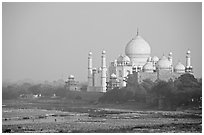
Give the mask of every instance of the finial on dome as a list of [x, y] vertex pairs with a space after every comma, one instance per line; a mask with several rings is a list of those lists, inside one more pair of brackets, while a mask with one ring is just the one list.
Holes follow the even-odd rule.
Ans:
[[190, 54], [190, 49], [188, 47], [187, 54]]
[[90, 57], [92, 54], [91, 50], [88, 54]]
[[137, 35], [136, 36], [140, 35], [139, 34], [139, 30], [137, 26]]

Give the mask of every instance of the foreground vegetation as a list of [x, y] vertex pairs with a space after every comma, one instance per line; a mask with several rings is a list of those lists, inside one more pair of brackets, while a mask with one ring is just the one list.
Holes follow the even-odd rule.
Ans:
[[195, 108], [199, 109], [202, 105], [202, 80], [197, 80], [193, 75], [189, 74], [182, 74], [178, 79], [174, 80], [170, 80], [167, 82], [159, 80], [153, 82], [149, 79], [143, 80], [142, 84], [138, 84], [135, 76], [133, 75], [128, 77], [127, 82], [127, 87], [121, 88], [122, 89], [116, 88], [107, 92], [108, 93], [102, 94], [102, 93], [97, 96], [93, 93], [88, 92], [88, 95], [85, 88], [88, 87], [84, 84], [82, 87], [82, 92], [70, 92], [69, 90], [65, 89], [63, 85], [55, 86], [47, 84], [36, 84], [24, 83], [20, 85], [15, 84], [2, 87], [2, 96], [3, 100], [12, 99], [17, 99], [26, 95], [32, 95], [26, 97], [31, 99], [33, 95], [39, 95], [45, 98], [52, 97], [54, 95], [59, 98], [76, 99], [80, 100], [83, 98], [92, 100], [91, 102], [109, 103], [113, 104], [130, 103], [132, 102], [137, 103], [145, 103], [146, 107], [161, 109], [166, 110], [175, 110], [181, 108], [185, 109], [190, 107], [191, 108]]
[[122, 89], [116, 88], [105, 93], [100, 99], [99, 97], [99, 102], [104, 103], [122, 103], [130, 101], [133, 101], [139, 103], [145, 103], [151, 107], [155, 106], [159, 109], [171, 110], [175, 110], [179, 108], [190, 108], [188, 107], [200, 109], [202, 105], [202, 81], [197, 81], [199, 80], [195, 79], [193, 75], [189, 74], [182, 74], [178, 79], [174, 80], [170, 80], [167, 82], [159, 80], [155, 82], [153, 82], [149, 79], [145, 80], [140, 84], [136, 83], [136, 78], [135, 80], [134, 76], [128, 78], [127, 83], [127, 87], [121, 88]]
[[[134, 76], [130, 76], [127, 81], [127, 87], [120, 89], [116, 88], [105, 93], [80, 91], [82, 92], [64, 90], [64, 86], [53, 86], [45, 84], [40, 84], [34, 85], [27, 83], [20, 85], [10, 85], [3, 88], [2, 94], [3, 99], [2, 103], [2, 132], [16, 132], [25, 133], [33, 132], [58, 132], [104, 132], [132, 132], [143, 133], [152, 132], [150, 133], [169, 132], [177, 133], [184, 132], [202, 132], [202, 112], [201, 108], [202, 104], [202, 81], [195, 79], [193, 75], [189, 74], [185, 74], [174, 80], [169, 80], [168, 82], [157, 80], [155, 83], [150, 80], [144, 80], [141, 84], [137, 84]], [[36, 98], [30, 97], [23, 97], [20, 95], [40, 95], [42, 96]]]

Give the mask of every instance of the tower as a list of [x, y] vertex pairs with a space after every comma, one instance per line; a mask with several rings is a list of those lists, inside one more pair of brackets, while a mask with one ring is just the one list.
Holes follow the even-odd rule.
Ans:
[[188, 50], [186, 54], [186, 68], [189, 68], [191, 64], [190, 61], [190, 50]]
[[171, 64], [171, 69], [173, 73], [173, 61], [172, 52], [169, 52], [168, 60], [169, 60]]
[[192, 72], [191, 59], [190, 53], [191, 53], [189, 49], [188, 50], [186, 54], [186, 72]]
[[106, 69], [107, 71], [106, 66], [106, 55], [105, 57], [106, 52], [104, 51], [102, 51], [101, 67], [101, 80], [102, 92], [106, 92]]
[[93, 84], [92, 85], [93, 81], [93, 77], [92, 73], [93, 75], [92, 68], [92, 52], [89, 52], [88, 57], [88, 86], [92, 86]]
[[168, 60], [170, 61], [172, 67], [173, 62], [171, 61], [173, 60], [172, 56], [172, 52], [169, 52]]

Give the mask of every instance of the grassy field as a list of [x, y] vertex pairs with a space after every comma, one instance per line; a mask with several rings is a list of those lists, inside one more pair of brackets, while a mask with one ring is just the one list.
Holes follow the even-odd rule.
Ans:
[[97, 99], [102, 93], [90, 95], [96, 97], [91, 99], [86, 95], [80, 95], [83, 99], [77, 100], [74, 98], [79, 95], [77, 93], [71, 93], [69, 96], [73, 98], [63, 99], [53, 98], [29, 99], [7, 100], [3, 100], [2, 117], [2, 132], [27, 133], [32, 132], [30, 133], [51, 132], [51, 133], [58, 132], [78, 132], [76, 133], [85, 132], [99, 132], [97, 133], [113, 132], [117, 133], [122, 132], [122, 133], [129, 132], [147, 133], [152, 132], [152, 133], [169, 132], [178, 133], [187, 132], [191, 133], [193, 132], [197, 133], [202, 133], [202, 112], [200, 111], [189, 110], [177, 111], [168, 111], [148, 110], [141, 106], [143, 105], [129, 104], [120, 104], [116, 105], [108, 104], [98, 104]]

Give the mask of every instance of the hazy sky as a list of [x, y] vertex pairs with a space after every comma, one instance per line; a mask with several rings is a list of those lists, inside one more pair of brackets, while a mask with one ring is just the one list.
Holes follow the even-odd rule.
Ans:
[[139, 34], [151, 45], [151, 55], [161, 57], [163, 53], [167, 56], [170, 50], [173, 52], [173, 60], [174, 66], [180, 60], [185, 66], [185, 58], [187, 49], [191, 49], [192, 64], [194, 68], [195, 77], [201, 77], [202, 69], [202, 3], [195, 3], [3, 3], [3, 14], [2, 19], [3, 31], [2, 60], [3, 80], [18, 80], [28, 78], [35, 80], [46, 80], [51, 81], [59, 79], [66, 79], [70, 74], [74, 75], [77, 80], [82, 81], [87, 81], [87, 58], [89, 50], [93, 52], [93, 61], [94, 67], [99, 67], [101, 62], [101, 51], [104, 49], [107, 53], [107, 65], [121, 54], [125, 54], [125, 46], [136, 34], [137, 26], [139, 29]]

